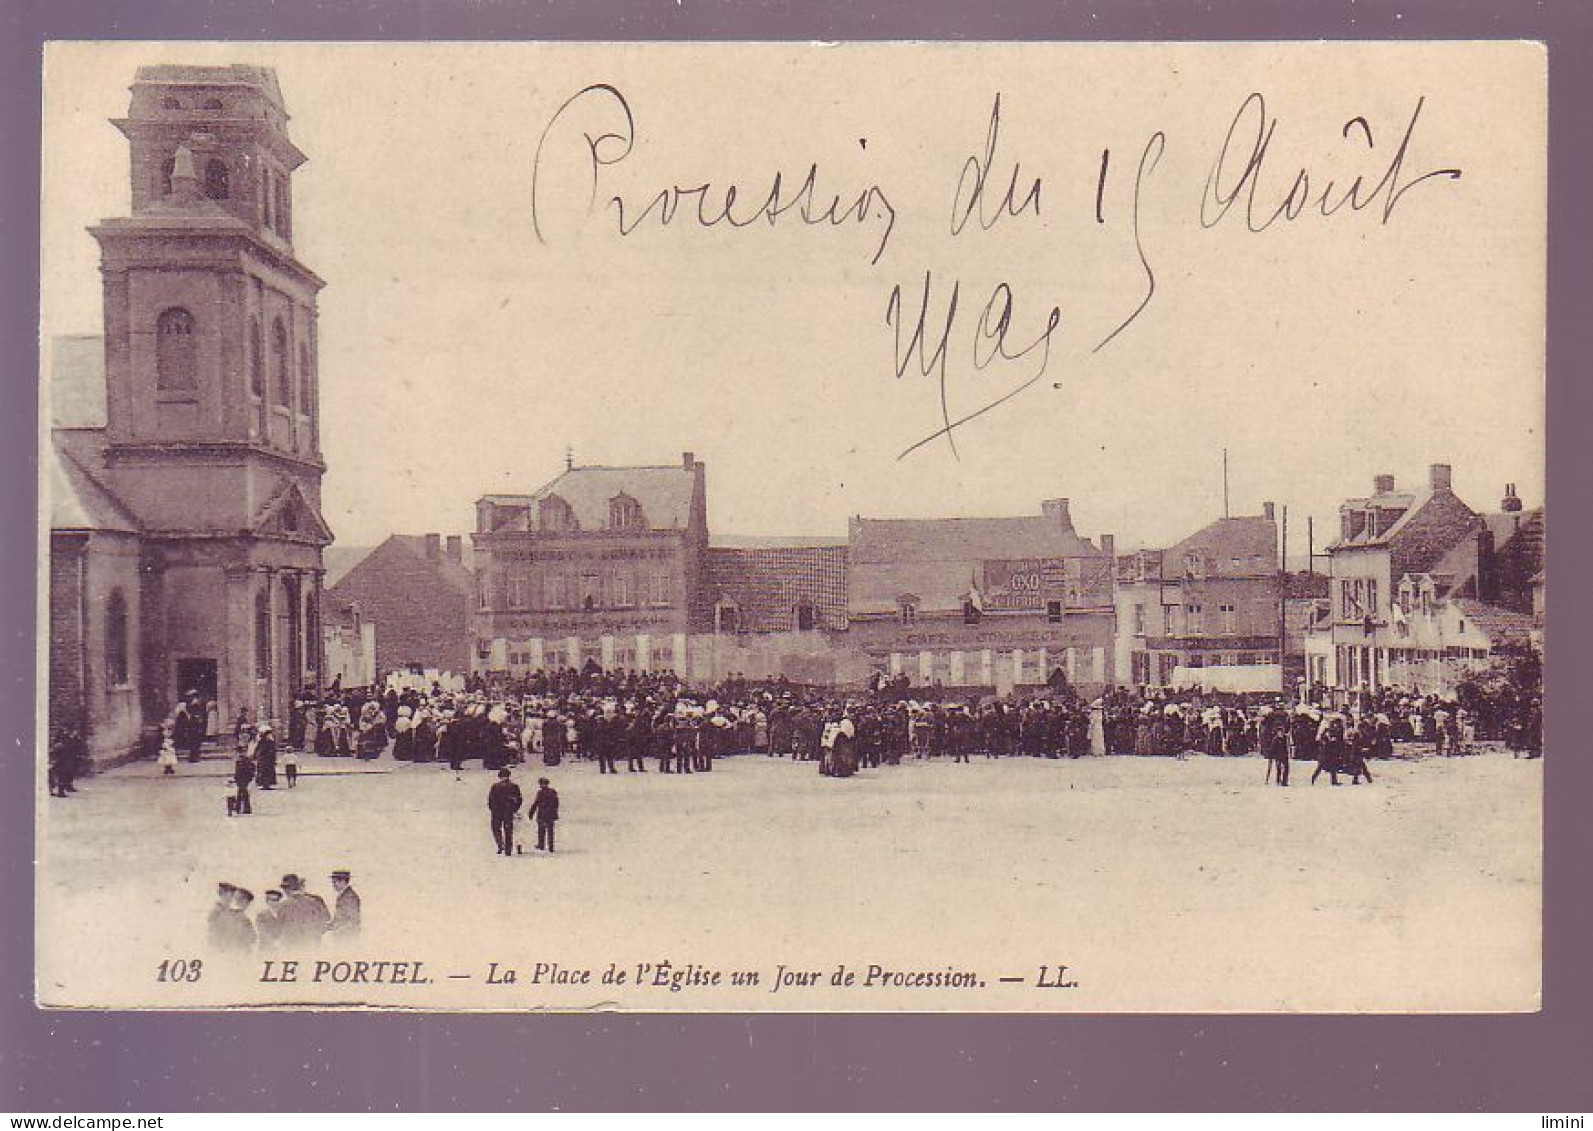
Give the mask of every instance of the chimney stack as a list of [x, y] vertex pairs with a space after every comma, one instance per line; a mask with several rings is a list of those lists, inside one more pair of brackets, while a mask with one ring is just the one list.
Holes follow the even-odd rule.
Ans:
[[682, 460], [684, 469], [688, 470], [692, 470], [696, 467], [696, 462], [694, 453], [690, 451], [683, 452]]
[[1112, 534], [1103, 534], [1098, 538], [1103, 555], [1109, 559], [1115, 559], [1115, 536]]
[[1501, 510], [1506, 513], [1518, 513], [1522, 511], [1523, 505], [1517, 494], [1515, 483], [1506, 484], [1505, 495], [1501, 502]]
[[446, 540], [446, 554], [448, 559], [454, 563], [462, 565], [462, 537], [457, 535], [449, 535]]
[[1374, 494], [1388, 494], [1393, 493], [1395, 486], [1395, 477], [1391, 474], [1384, 473], [1374, 476]]
[[1433, 492], [1448, 491], [1452, 489], [1452, 467], [1448, 464], [1433, 464], [1430, 468], [1430, 488]]
[[428, 561], [434, 562], [439, 560], [441, 555], [441, 538], [439, 533], [428, 533], [424, 536], [425, 556]]
[[1263, 505], [1262, 513], [1265, 520], [1271, 522], [1275, 521], [1275, 504], [1271, 501], [1265, 501]]
[[1070, 511], [1070, 500], [1066, 498], [1046, 500], [1042, 502], [1042, 514], [1046, 517], [1058, 522], [1065, 534], [1074, 532]]

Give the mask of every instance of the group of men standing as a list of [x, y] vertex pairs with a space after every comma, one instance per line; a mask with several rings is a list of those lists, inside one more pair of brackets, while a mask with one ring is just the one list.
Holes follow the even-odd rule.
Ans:
[[283, 876], [279, 887], [265, 891], [265, 904], [251, 920], [249, 912], [255, 898], [252, 891], [224, 881], [218, 884], [216, 902], [208, 916], [208, 939], [213, 950], [231, 954], [248, 954], [258, 947], [262, 953], [300, 952], [318, 947], [323, 937], [345, 945], [359, 936], [362, 918], [361, 898], [352, 886], [351, 872], [341, 869], [330, 874], [336, 896], [332, 911], [320, 896], [308, 891], [302, 878], [292, 873]]

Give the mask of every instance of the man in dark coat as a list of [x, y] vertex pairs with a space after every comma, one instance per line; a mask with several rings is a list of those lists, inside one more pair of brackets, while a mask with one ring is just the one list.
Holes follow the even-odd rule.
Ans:
[[1262, 751], [1269, 764], [1268, 768], [1277, 785], [1284, 787], [1289, 785], [1290, 757], [1290, 733], [1287, 718], [1280, 706], [1265, 716], [1262, 723]]
[[204, 705], [196, 693], [190, 692], [188, 698], [177, 707], [174, 729], [174, 743], [181, 752], [185, 753], [190, 763], [200, 762], [201, 749], [208, 729]]
[[240, 815], [250, 815], [252, 811], [249, 788], [256, 778], [256, 765], [248, 750], [239, 753], [235, 763], [233, 778], [236, 789], [232, 811]]
[[625, 737], [628, 763], [628, 772], [646, 772], [645, 759], [652, 745], [652, 729], [647, 708], [643, 705], [638, 708]]
[[281, 923], [279, 937], [285, 950], [308, 949], [318, 946], [322, 936], [330, 926], [331, 916], [322, 898], [305, 890], [304, 881], [294, 873], [283, 876], [280, 886], [285, 895], [280, 909]]
[[546, 778], [540, 778], [538, 791], [527, 815], [535, 819], [537, 826], [537, 849], [544, 849], [550, 853], [554, 853], [555, 825], [559, 817], [559, 797]]
[[515, 817], [524, 802], [519, 786], [511, 780], [511, 772], [506, 768], [498, 771], [498, 779], [489, 790], [487, 802], [493, 834], [499, 855], [512, 856], [514, 852], [513, 838]]
[[331, 872], [331, 880], [336, 896], [328, 932], [335, 942], [347, 944], [357, 940], [361, 927], [362, 906], [360, 897], [351, 885], [351, 873], [345, 869]]
[[617, 748], [623, 740], [626, 724], [623, 708], [619, 708], [611, 720], [600, 716], [593, 720], [588, 732], [599, 764], [599, 773], [617, 773], [616, 760]]

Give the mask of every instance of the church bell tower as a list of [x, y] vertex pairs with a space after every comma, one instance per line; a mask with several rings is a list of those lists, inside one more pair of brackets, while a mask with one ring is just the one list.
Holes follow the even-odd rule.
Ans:
[[319, 679], [321, 552], [332, 536], [321, 517], [317, 294], [324, 283], [295, 256], [292, 177], [306, 159], [288, 137], [288, 117], [274, 71], [260, 66], [157, 66], [137, 70], [127, 117], [113, 121], [130, 143], [131, 216], [106, 220], [91, 230], [101, 246], [107, 393], [105, 468], [111, 487], [138, 517], [144, 534], [141, 596], [145, 715], [161, 717], [189, 691], [215, 702], [227, 723], [242, 709], [252, 718], [283, 718], [296, 690]]

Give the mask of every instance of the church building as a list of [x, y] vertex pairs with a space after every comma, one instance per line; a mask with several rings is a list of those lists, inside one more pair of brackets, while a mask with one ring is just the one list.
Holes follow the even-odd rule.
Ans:
[[294, 253], [292, 174], [307, 159], [289, 140], [284, 103], [273, 70], [257, 66], [158, 66], [138, 68], [127, 117], [113, 121], [130, 145], [131, 216], [104, 220], [90, 230], [102, 249], [103, 335], [51, 342], [53, 441], [41, 455], [51, 517], [49, 710], [52, 737], [69, 728], [83, 734], [97, 764], [123, 758], [191, 692], [213, 706], [212, 722], [226, 728], [241, 710], [252, 720], [284, 719], [296, 689], [320, 682], [322, 550], [333, 538], [320, 514], [321, 457], [318, 414], [317, 295], [323, 283]]

